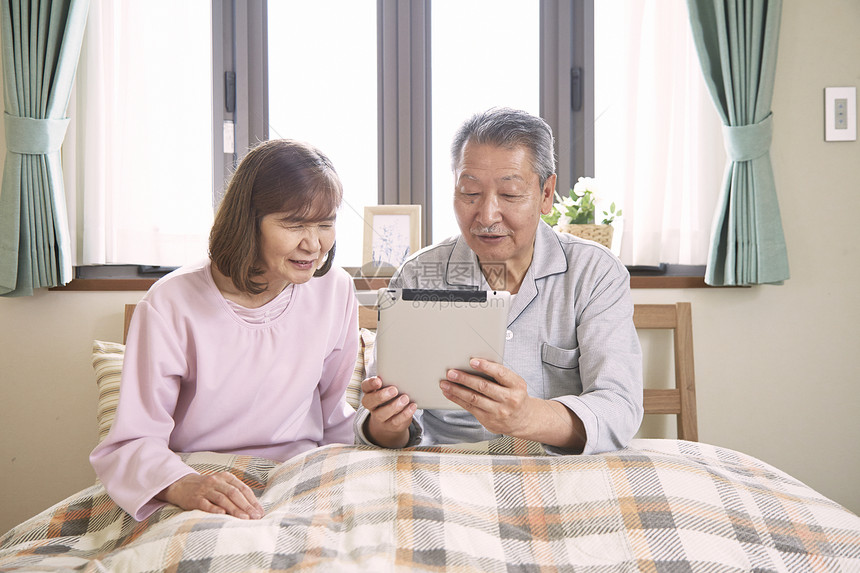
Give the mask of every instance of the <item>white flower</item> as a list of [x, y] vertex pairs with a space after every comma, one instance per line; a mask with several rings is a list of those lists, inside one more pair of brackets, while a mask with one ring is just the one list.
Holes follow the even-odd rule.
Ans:
[[563, 225], [567, 225], [571, 223], [572, 219], [571, 217], [565, 214], [561, 214], [563, 215], [560, 215], [558, 220], [556, 224], [560, 226]]
[[595, 179], [591, 177], [579, 177], [577, 183], [574, 184], [573, 190], [578, 196], [582, 196], [587, 191], [591, 192], [595, 201], [599, 200], [599, 196], [597, 194], [598, 185]]
[[588, 189], [594, 191], [596, 187], [596, 180], [591, 177], [579, 177], [577, 182], [574, 186], [574, 190], [579, 192], [583, 192]]

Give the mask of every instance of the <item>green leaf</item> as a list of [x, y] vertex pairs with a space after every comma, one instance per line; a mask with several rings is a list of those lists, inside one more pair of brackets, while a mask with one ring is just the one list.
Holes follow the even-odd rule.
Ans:
[[541, 217], [545, 222], [551, 226], [555, 226], [560, 216], [560, 214], [555, 208], [551, 213], [547, 215], [541, 215]]

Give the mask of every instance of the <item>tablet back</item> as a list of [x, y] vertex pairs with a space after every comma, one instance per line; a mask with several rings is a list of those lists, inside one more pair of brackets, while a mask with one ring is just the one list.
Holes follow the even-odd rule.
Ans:
[[510, 293], [503, 291], [468, 291], [397, 289], [382, 288], [378, 292], [379, 318], [376, 338], [377, 372], [385, 384], [395, 386], [422, 409], [461, 409], [456, 404], [445, 398], [439, 387], [439, 382], [445, 379], [447, 370], [453, 368], [469, 372], [476, 373], [469, 365], [469, 359], [475, 357], [503, 363], [504, 348], [510, 298]]

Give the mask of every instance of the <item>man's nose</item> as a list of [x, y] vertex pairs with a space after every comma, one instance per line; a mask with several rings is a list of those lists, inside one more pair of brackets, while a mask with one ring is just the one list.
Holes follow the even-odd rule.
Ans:
[[498, 197], [494, 194], [486, 194], [480, 203], [478, 215], [480, 223], [485, 226], [488, 227], [495, 223], [501, 221], [501, 213], [500, 213]]

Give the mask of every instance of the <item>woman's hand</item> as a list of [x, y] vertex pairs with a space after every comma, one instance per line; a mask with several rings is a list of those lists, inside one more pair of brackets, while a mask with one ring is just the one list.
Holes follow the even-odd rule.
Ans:
[[409, 427], [412, 421], [412, 417], [417, 409], [417, 405], [409, 400], [408, 395], [400, 394], [397, 388], [393, 386], [384, 386], [380, 377], [373, 377], [364, 380], [360, 386], [363, 393], [362, 405], [371, 413], [364, 425], [365, 435], [374, 443], [380, 446], [390, 448], [402, 448], [408, 443], [409, 435]]
[[185, 510], [197, 509], [216, 514], [228, 514], [241, 519], [260, 519], [264, 514], [263, 509], [250, 487], [229, 472], [224, 471], [214, 475], [188, 474], [171, 484], [156, 496], [157, 499], [171, 503]]

